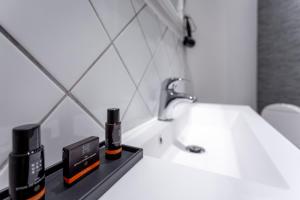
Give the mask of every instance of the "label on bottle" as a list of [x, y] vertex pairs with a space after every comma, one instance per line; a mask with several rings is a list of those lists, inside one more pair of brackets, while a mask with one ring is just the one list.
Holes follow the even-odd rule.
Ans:
[[121, 148], [121, 123], [118, 123], [114, 124], [106, 124], [106, 149], [112, 150]]
[[45, 187], [45, 183], [44, 160], [44, 154], [42, 148], [37, 151], [33, 153], [29, 154], [11, 154], [10, 157], [9, 180], [10, 178], [10, 194], [13, 199], [29, 199], [37, 194], [42, 194]]

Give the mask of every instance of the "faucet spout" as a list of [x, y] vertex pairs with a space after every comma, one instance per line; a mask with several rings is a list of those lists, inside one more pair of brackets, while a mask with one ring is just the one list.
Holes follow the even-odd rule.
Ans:
[[180, 101], [184, 101], [192, 103], [195, 103], [197, 101], [197, 97], [193, 96], [183, 93], [176, 93], [175, 97], [176, 96], [177, 97], [173, 100], [177, 101], [175, 100]]

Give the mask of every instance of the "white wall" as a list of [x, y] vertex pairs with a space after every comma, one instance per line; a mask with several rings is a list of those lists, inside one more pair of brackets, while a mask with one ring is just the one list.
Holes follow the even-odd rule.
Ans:
[[256, 108], [256, 101], [257, 91], [256, 87], [257, 77], [257, 58], [256, 54], [257, 50], [257, 0], [228, 0], [224, 1], [218, 0], [187, 0], [187, 4], [186, 13], [193, 17], [198, 30], [193, 34], [197, 42], [195, 47], [187, 51], [187, 58], [193, 79], [195, 92], [201, 102], [236, 104], [244, 104]]

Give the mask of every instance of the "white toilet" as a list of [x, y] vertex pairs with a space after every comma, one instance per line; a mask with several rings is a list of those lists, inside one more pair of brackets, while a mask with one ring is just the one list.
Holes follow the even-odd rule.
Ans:
[[295, 145], [300, 149], [300, 107], [294, 105], [288, 104], [272, 104], [265, 107], [262, 112], [262, 117], [268, 122], [284, 136]]

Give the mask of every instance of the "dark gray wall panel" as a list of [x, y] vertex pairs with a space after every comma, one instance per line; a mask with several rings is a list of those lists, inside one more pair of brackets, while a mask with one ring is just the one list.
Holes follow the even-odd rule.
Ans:
[[265, 106], [269, 104], [278, 102], [295, 104], [300, 106], [300, 0], [259, 0], [259, 4], [258, 53], [258, 104], [259, 112]]

